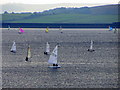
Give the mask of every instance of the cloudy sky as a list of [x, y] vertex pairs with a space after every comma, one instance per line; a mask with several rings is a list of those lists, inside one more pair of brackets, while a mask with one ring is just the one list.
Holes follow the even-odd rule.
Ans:
[[13, 3], [17, 3], [30, 4], [50, 4], [63, 3], [87, 3], [92, 4], [90, 3], [94, 4], [92, 3], [97, 4], [101, 4], [99, 3], [106, 4], [118, 4], [119, 0], [0, 0], [0, 4]]
[[118, 1], [120, 0], [0, 0], [0, 8], [3, 8], [1, 9], [0, 9], [0, 13], [3, 13], [4, 11], [13, 12], [37, 12], [51, 9], [61, 7], [80, 7], [89, 6], [87, 7], [97, 6], [111, 4], [118, 4]]

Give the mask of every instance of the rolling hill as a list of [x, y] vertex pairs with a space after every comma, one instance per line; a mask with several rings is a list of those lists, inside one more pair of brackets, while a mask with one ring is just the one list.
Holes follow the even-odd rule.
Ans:
[[2, 14], [2, 22], [7, 23], [107, 23], [118, 22], [118, 17], [119, 13], [118, 12], [119, 4], [114, 4], [116, 5], [108, 5], [92, 7], [73, 8], [66, 8], [64, 7], [52, 9], [43, 11], [43, 12], [26, 13], [6, 13]]

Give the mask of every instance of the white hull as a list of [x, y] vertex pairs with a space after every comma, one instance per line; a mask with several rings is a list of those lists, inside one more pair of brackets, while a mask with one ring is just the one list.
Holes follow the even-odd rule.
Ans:
[[61, 68], [61, 66], [59, 65], [57, 66], [50, 66], [47, 68], [52, 68], [56, 69], [57, 68]]

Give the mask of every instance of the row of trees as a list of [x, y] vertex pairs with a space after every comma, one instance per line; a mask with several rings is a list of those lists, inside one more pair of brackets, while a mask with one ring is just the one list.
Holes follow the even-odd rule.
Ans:
[[[87, 13], [90, 12], [89, 8], [88, 7], [76, 8], [72, 8], [60, 7], [62, 8], [58, 8], [46, 10], [42, 12], [21, 12], [18, 14], [29, 14], [27, 13], [36, 15], [39, 14], [52, 14], [63, 13], [76, 12], [86, 13], [87, 11]], [[12, 14], [10, 13], [15, 14], [17, 13], [15, 12], [13, 12], [9, 13], [8, 11], [4, 11], [4, 14]]]
[[[4, 14], [16, 14], [16, 12], [13, 12], [9, 13], [8, 11], [4, 11], [3, 15]], [[32, 14], [32, 12], [22, 12], [19, 14], [24, 14], [28, 13]], [[35, 11], [34, 13], [36, 13]]]

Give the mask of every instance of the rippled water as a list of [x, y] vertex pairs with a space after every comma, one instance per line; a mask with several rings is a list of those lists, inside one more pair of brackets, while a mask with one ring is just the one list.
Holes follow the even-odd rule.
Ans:
[[[25, 29], [25, 33], [23, 34], [18, 34], [17, 30], [10, 30], [4, 29], [2, 32], [2, 57], [3, 61], [2, 80], [2, 86], [5, 88], [88, 88], [86, 87], [93, 88], [114, 88], [118, 87], [118, 82], [117, 84], [118, 78], [118, 46], [117, 48], [118, 42], [118, 38], [116, 33], [115, 35], [112, 31], [102, 30], [63, 30], [63, 33], [59, 33], [61, 32], [57, 30], [49, 30], [49, 33], [45, 33], [45, 31], [43, 30], [29, 30]], [[52, 51], [56, 44], [59, 43], [60, 47], [58, 49], [58, 62], [61, 66], [61, 68], [57, 69], [52, 69], [48, 68], [49, 64], [47, 63], [49, 56], [44, 55], [45, 45], [46, 47], [46, 42], [50, 42], [50, 50]], [[25, 62], [25, 58], [27, 53], [27, 47], [29, 43], [31, 47], [32, 58], [29, 60], [32, 62]], [[10, 49], [14, 40], [16, 41], [17, 49], [17, 53], [12, 53], [11, 54]], [[93, 52], [88, 52], [87, 50], [90, 46], [90, 40], [94, 41], [93, 48], [96, 50]]]

